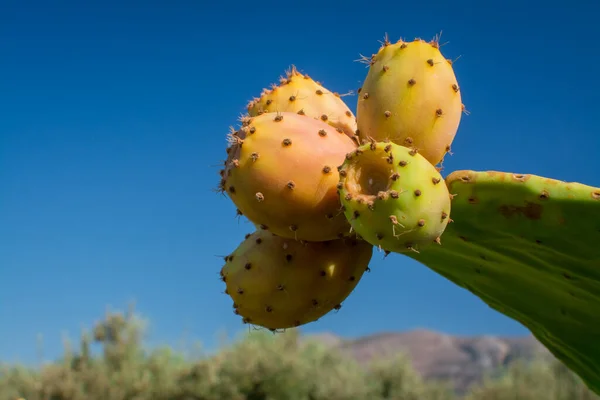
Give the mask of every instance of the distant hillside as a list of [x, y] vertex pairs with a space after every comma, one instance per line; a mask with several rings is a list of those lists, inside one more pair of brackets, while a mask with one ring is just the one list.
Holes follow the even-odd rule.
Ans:
[[481, 380], [484, 374], [506, 365], [518, 358], [531, 359], [534, 355], [551, 356], [549, 352], [532, 336], [510, 337], [484, 336], [458, 337], [428, 330], [414, 330], [400, 333], [382, 333], [351, 340], [346, 340], [330, 333], [307, 335], [306, 338], [315, 339], [333, 347], [337, 347], [350, 354], [361, 363], [366, 363], [375, 358], [384, 357], [403, 352], [411, 358], [414, 366], [425, 378], [450, 380], [459, 392], [463, 392], [468, 386]]

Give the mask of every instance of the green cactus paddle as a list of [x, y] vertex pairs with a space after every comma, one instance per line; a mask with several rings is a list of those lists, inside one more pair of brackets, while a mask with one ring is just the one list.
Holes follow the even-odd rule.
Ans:
[[453, 282], [474, 293], [491, 307], [523, 324], [559, 359], [580, 376], [592, 390], [600, 395], [600, 189], [578, 183], [569, 183], [537, 176], [495, 172], [455, 171], [445, 179], [453, 198], [450, 223], [441, 238], [441, 246], [430, 246], [420, 252], [406, 254]]

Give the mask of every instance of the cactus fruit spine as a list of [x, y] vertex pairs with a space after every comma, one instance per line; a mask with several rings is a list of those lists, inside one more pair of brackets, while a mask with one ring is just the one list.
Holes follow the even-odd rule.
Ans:
[[600, 394], [600, 248], [600, 189], [578, 183], [569, 183], [533, 175], [522, 175], [498, 172], [455, 171], [445, 178], [451, 193], [456, 195], [452, 201], [453, 223], [448, 225], [443, 237], [443, 246], [432, 247], [418, 254], [413, 252], [408, 255], [445, 277], [475, 294], [494, 309], [523, 324], [558, 358], [583, 379], [591, 389]]
[[449, 220], [451, 204], [450, 195], [442, 177], [435, 167], [416, 151], [391, 143], [372, 143], [359, 146], [355, 152], [349, 154], [340, 169], [340, 182], [338, 187], [345, 214], [355, 232], [368, 242], [387, 251], [396, 252], [418, 251], [422, 247], [435, 243], [440, 243], [440, 237], [444, 231]]
[[327, 89], [307, 75], [298, 72], [296, 68], [293, 66], [280, 81], [279, 85], [273, 85], [271, 89], [264, 89], [260, 97], [252, 100], [247, 106], [248, 116], [255, 116], [268, 112], [291, 112], [303, 114], [312, 118], [319, 119], [329, 124], [335, 128], [340, 129], [350, 137], [354, 138], [357, 128], [355, 116], [338, 94]]
[[302, 243], [296, 240], [283, 238], [263, 230], [257, 230], [243, 241], [234, 252], [225, 258], [226, 262], [221, 271], [221, 276], [226, 285], [226, 292], [233, 300], [235, 313], [241, 316], [244, 322], [265, 327], [272, 330], [295, 327], [317, 320], [332, 310], [341, 308], [341, 304], [354, 289], [367, 269], [372, 256], [373, 247], [364, 241], [348, 238], [324, 242]]
[[242, 214], [255, 224], [280, 236], [309, 241], [322, 241], [335, 239], [349, 233], [350, 227], [340, 210], [341, 206], [336, 189], [339, 178], [337, 167], [342, 163], [346, 154], [357, 147], [352, 139], [322, 121], [294, 113], [267, 113], [245, 120], [241, 129], [231, 135], [226, 168], [222, 171], [221, 189], [227, 193]]
[[411, 42], [400, 41], [391, 45], [387, 39], [376, 54], [364, 61], [371, 65], [358, 97], [357, 112], [358, 135], [361, 140], [371, 138], [377, 141], [389, 140], [397, 144], [415, 148], [433, 165], [440, 163], [450, 148], [459, 126], [462, 110], [461, 93], [450, 61], [445, 59], [441, 53], [437, 41], [428, 42], [418, 39]]

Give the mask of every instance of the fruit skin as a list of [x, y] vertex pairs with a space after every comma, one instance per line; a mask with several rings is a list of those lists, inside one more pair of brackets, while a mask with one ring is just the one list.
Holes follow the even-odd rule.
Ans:
[[354, 153], [348, 155], [340, 170], [340, 181], [338, 188], [345, 215], [355, 232], [368, 242], [389, 252], [404, 252], [415, 251], [434, 243], [441, 244], [440, 238], [450, 220], [451, 196], [438, 170], [416, 151], [391, 143], [373, 142], [359, 146]]
[[451, 193], [456, 194], [452, 202], [454, 222], [445, 230], [443, 246], [432, 247], [422, 252], [409, 255], [443, 276], [473, 293], [494, 309], [523, 324], [559, 359], [582, 378], [593, 391], [600, 393], [600, 189], [578, 183], [569, 183], [533, 175], [523, 175], [500, 172], [455, 171], [446, 178]]
[[258, 230], [246, 237], [235, 251], [225, 258], [226, 262], [221, 271], [222, 280], [226, 282], [226, 292], [233, 299], [235, 313], [243, 317], [243, 322], [265, 327], [272, 330], [295, 327], [315, 321], [334, 309], [339, 309], [341, 304], [354, 289], [367, 269], [373, 253], [373, 247], [364, 241], [352, 238], [339, 239], [331, 241], [302, 243], [296, 240], [283, 238], [263, 230]]
[[324, 122], [294, 113], [267, 113], [245, 120], [241, 129], [231, 135], [226, 167], [222, 172], [221, 190], [225, 191], [243, 215], [255, 224], [280, 236], [307, 241], [320, 241], [331, 240], [349, 234], [350, 227], [342, 212], [336, 188], [339, 178], [337, 168], [343, 161], [346, 154], [356, 148], [355, 143], [347, 136]]
[[459, 126], [462, 110], [461, 93], [450, 61], [444, 58], [436, 41], [428, 42], [418, 39], [411, 42], [399, 41], [393, 45], [386, 40], [377, 53], [365, 61], [371, 65], [358, 97], [357, 111], [358, 135], [361, 140], [371, 138], [377, 141], [389, 140], [397, 144], [415, 148], [433, 165], [440, 163], [450, 148]]
[[339, 94], [328, 90], [310, 77], [297, 71], [296, 66], [292, 67], [280, 80], [279, 85], [273, 85], [271, 89], [264, 89], [259, 98], [255, 98], [247, 105], [248, 116], [256, 116], [266, 112], [291, 112], [304, 114], [312, 118], [319, 119], [336, 128], [343, 130], [349, 137], [354, 138], [357, 129], [356, 118], [345, 102], [341, 98]]

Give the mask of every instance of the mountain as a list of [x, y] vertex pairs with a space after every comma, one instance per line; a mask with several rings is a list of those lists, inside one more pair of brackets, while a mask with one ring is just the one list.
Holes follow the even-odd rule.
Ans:
[[464, 392], [469, 385], [480, 382], [484, 375], [509, 364], [516, 359], [530, 359], [535, 356], [550, 357], [550, 353], [533, 336], [507, 337], [486, 335], [480, 336], [455, 336], [424, 329], [418, 329], [399, 333], [381, 333], [350, 340], [328, 333], [306, 335], [307, 339], [316, 340], [332, 347], [336, 347], [353, 357], [362, 364], [366, 364], [373, 359], [403, 353], [409, 356], [416, 370], [426, 379], [434, 379], [449, 380], [459, 392]]

